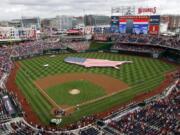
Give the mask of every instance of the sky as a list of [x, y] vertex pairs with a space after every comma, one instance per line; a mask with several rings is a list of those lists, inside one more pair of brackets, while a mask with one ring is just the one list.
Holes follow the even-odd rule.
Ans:
[[49, 18], [54, 17], [57, 15], [66, 15], [81, 16], [85, 14], [96, 14], [107, 15], [111, 15], [111, 7], [126, 6], [147, 7], [157, 7], [157, 10], [158, 14], [180, 14], [180, 0], [0, 0], [0, 20], [20, 19], [22, 15], [23, 16], [30, 17], [38, 16], [42, 18]]

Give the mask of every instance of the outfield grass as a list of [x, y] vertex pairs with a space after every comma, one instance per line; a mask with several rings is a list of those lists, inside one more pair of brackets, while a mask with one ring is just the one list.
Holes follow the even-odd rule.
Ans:
[[[106, 93], [104, 89], [100, 87], [87, 81], [77, 80], [79, 81], [74, 81], [65, 83], [63, 84], [48, 88], [46, 91], [49, 96], [59, 105], [65, 105], [74, 106], [81, 103], [91, 100], [96, 99], [96, 98], [104, 96]], [[76, 95], [73, 95], [68, 92], [73, 89], [77, 89], [80, 90], [80, 93]]]
[[[105, 110], [111, 107], [119, 104], [124, 103], [132, 99], [136, 95], [140, 93], [149, 91], [153, 89], [159, 85], [162, 81], [164, 77], [163, 74], [168, 71], [175, 69], [173, 65], [160, 61], [156, 59], [145, 58], [141, 57], [124, 55], [105, 53], [87, 53], [83, 54], [64, 54], [58, 55], [52, 59], [48, 56], [44, 56], [20, 61], [21, 67], [17, 74], [16, 78], [16, 82], [25, 96], [27, 98], [33, 109], [38, 115], [41, 120], [47, 125], [52, 117], [50, 113], [52, 106], [44, 98], [39, 92], [35, 86], [34, 87], [33, 81], [47, 76], [52, 75], [66, 73], [80, 73], [84, 72], [102, 74], [108, 75], [121, 80], [127, 83], [131, 88], [126, 91], [117, 94], [111, 97], [102, 100], [95, 103], [93, 103], [80, 107], [80, 109], [68, 117], [64, 117], [62, 124], [66, 124], [70, 123], [79, 119], [83, 116], [89, 115], [95, 112], [100, 112]], [[96, 58], [114, 60], [120, 61], [123, 60], [129, 61], [133, 61], [133, 64], [123, 65], [119, 70], [112, 68], [86, 68], [76, 65], [69, 64], [62, 61], [68, 56], [74, 56], [90, 58]], [[49, 64], [48, 68], [43, 67], [44, 64]], [[69, 98], [65, 100], [70, 100]]]

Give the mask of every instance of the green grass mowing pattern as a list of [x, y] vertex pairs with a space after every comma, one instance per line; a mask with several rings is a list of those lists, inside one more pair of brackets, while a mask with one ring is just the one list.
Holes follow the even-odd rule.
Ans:
[[[32, 80], [28, 78], [25, 72], [21, 70], [18, 71], [16, 79], [16, 84], [17, 82], [18, 86], [22, 86], [20, 87], [27, 100], [28, 100], [31, 105], [33, 109], [38, 115], [43, 122], [46, 123], [49, 119], [46, 118], [52, 117], [50, 113], [46, 111], [50, 111], [52, 108], [50, 104], [46, 102], [46, 101], [39, 92], [38, 90], [33, 84]], [[24, 82], [29, 82], [25, 84]], [[41, 110], [39, 113], [39, 109]], [[45, 116], [47, 117], [44, 117]]]
[[[154, 75], [156, 75], [156, 71], [160, 69], [156, 66], [155, 71], [153, 65], [157, 63], [159, 63], [159, 61], [155, 60], [154, 59], [152, 64], [152, 60], [148, 60], [149, 63], [147, 63], [143, 65], [141, 65], [141, 61], [138, 60], [140, 59], [135, 59], [132, 57], [134, 59], [129, 59], [128, 56], [118, 57], [120, 58], [114, 57], [107, 57], [107, 55], [102, 55], [95, 56], [98, 54], [96, 54], [93, 56], [91, 56], [91, 52], [89, 55], [85, 54], [84, 53], [84, 57], [99, 58], [105, 59], [120, 60], [132, 60], [134, 63], [131, 65], [126, 65], [122, 67], [120, 72], [118, 72], [115, 70], [113, 71], [110, 67], [109, 69], [105, 68], [101, 68], [101, 70], [98, 69], [100, 68], [86, 69], [84, 68], [79, 66], [73, 65], [68, 64], [63, 62], [64, 57], [58, 59], [57, 57], [54, 61], [54, 59], [46, 57], [47, 58], [41, 59], [36, 61], [35, 59], [27, 63], [30, 69], [31, 68], [32, 68], [32, 72], [34, 72], [37, 77], [33, 78], [35, 79], [39, 77], [43, 77], [49, 74], [53, 75], [53, 74], [69, 72], [92, 72], [96, 73], [109, 74], [128, 83], [134, 83], [134, 78], [131, 79], [131, 78], [127, 76], [138, 77], [139, 77], [139, 74], [143, 74], [143, 76], [141, 78], [143, 79], [150, 76], [146, 75], [149, 73], [152, 77], [153, 74], [150, 73], [154, 73]], [[45, 68], [41, 65], [48, 63], [49, 63], [50, 67], [46, 68]], [[162, 70], [162, 72], [168, 68], [170, 67], [163, 67]], [[144, 72], [144, 68], [146, 71], [148, 67], [150, 72]], [[78, 55], [73, 55], [76, 56], [80, 56], [83, 54], [76, 54]], [[140, 71], [141, 69], [141, 72], [134, 72], [135, 70]], [[147, 58], [143, 58], [141, 59], [145, 59]], [[142, 64], [145, 63], [144, 61]], [[35, 64], [34, 62], [35, 60]], [[133, 72], [133, 76], [132, 74]]]
[[100, 112], [104, 111], [110, 107], [108, 106], [115, 106], [128, 101], [132, 100], [134, 96], [140, 93], [138, 92], [147, 92], [155, 88], [158, 84], [162, 82], [163, 78], [161, 77], [158, 78], [154, 80], [150, 80], [152, 81], [148, 83], [144, 83], [141, 85], [139, 85], [129, 89], [130, 90], [124, 91], [122, 92], [112, 96], [108, 98], [106, 98], [97, 102], [93, 103], [80, 107], [81, 108], [70, 116], [64, 118], [63, 121], [62, 125], [65, 124], [69, 124], [73, 122], [71, 121], [76, 121], [82, 116], [87, 116], [95, 112], [97, 113]]
[[[49, 96], [53, 99], [54, 99], [54, 101], [60, 105], [67, 105], [72, 106], [88, 101], [95, 99], [102, 96], [106, 95], [106, 93], [104, 89], [87, 81], [81, 80], [77, 81], [68, 82], [63, 84], [48, 88], [46, 91]], [[77, 89], [80, 90], [80, 93], [76, 95], [73, 95], [68, 92], [73, 89]]]
[[[73, 73], [77, 72], [81, 73], [85, 72], [92, 73], [103, 74], [108, 75], [121, 80], [127, 83], [133, 88], [108, 98], [88, 105], [82, 106], [79, 111], [75, 112], [72, 116], [63, 118], [63, 124], [69, 123], [76, 120], [80, 119], [84, 115], [88, 115], [92, 113], [97, 112], [103, 111], [107, 109], [112, 106], [125, 102], [132, 99], [136, 95], [143, 92], [151, 90], [160, 84], [163, 79], [163, 74], [168, 71], [172, 70], [175, 68], [174, 66], [155, 59], [146, 58], [135, 56], [121, 55], [117, 54], [103, 53], [84, 53], [79, 54], [64, 54], [58, 55], [52, 59], [48, 56], [38, 57], [30, 59], [20, 61], [21, 65], [21, 69], [19, 70], [16, 78], [16, 82], [19, 87], [27, 98], [33, 109], [44, 123], [47, 124], [52, 117], [50, 114], [50, 110], [53, 109], [39, 92], [35, 86], [34, 87], [33, 81], [47, 76], [52, 75], [66, 73]], [[89, 68], [87, 69], [83, 67], [66, 63], [62, 60], [68, 56], [73, 56], [91, 58], [107, 59], [112, 60], [117, 60], [121, 61], [122, 60], [133, 61], [133, 64], [123, 65], [119, 70], [112, 68]], [[43, 67], [44, 64], [49, 64], [48, 68]]]

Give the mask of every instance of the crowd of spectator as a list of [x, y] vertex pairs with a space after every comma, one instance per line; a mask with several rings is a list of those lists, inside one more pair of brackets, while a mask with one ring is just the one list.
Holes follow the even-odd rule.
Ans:
[[28, 42], [17, 44], [19, 45], [14, 45], [10, 48], [12, 49], [11, 55], [12, 57], [27, 56], [32, 55], [39, 54], [43, 53], [43, 51], [51, 49], [66, 49], [65, 45], [64, 47], [62, 43], [58, 42], [48, 42], [41, 40], [39, 41]]
[[126, 45], [121, 43], [117, 43], [110, 49], [119, 50], [128, 51], [133, 52], [137, 52], [152, 53], [159, 53], [163, 51], [165, 49], [160, 48], [145, 46], [138, 46]]
[[97, 33], [93, 35], [93, 40], [98, 41], [108, 41], [110, 39], [111, 35], [112, 34], [97, 34]]
[[74, 42], [69, 42], [65, 43], [67, 47], [68, 47], [78, 52], [80, 51], [84, 51], [89, 49], [90, 45], [90, 42], [86, 41], [72, 41]]
[[112, 40], [113, 40], [118, 43], [126, 43], [139, 44], [148, 45], [159, 46], [163, 47], [172, 48], [180, 50], [180, 38], [178, 37], [174, 37], [155, 35], [144, 35], [128, 34], [112, 34], [111, 36]]
[[[131, 111], [125, 115], [123, 115], [120, 117], [115, 116], [118, 119], [113, 119], [113, 118], [108, 122], [108, 126], [117, 130], [122, 134], [134, 135], [141, 134], [153, 135], [158, 134], [166, 135], [167, 134], [172, 134], [177, 135], [175, 134], [180, 134], [180, 103], [180, 81], [176, 81], [174, 87], [171, 87], [171, 92], [166, 96], [162, 98], [163, 97], [155, 98], [157, 99], [151, 101], [146, 105], [143, 107], [136, 107], [138, 108], [133, 110], [135, 111]], [[179, 72], [174, 75], [175, 79], [179, 78], [180, 73]]]
[[127, 43], [141, 45], [139, 44], [143, 45], [160, 46], [160, 47], [171, 48], [180, 50], [180, 38], [178, 37], [168, 36], [156, 35], [152, 35], [136, 34], [118, 34], [120, 33], [112, 34], [97, 34], [97, 33], [93, 35], [95, 41], [96, 40], [103, 41], [107, 41], [111, 39], [113, 41], [116, 43]]

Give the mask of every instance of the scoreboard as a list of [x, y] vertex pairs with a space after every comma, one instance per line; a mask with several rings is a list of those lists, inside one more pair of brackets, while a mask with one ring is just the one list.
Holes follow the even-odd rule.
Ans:
[[159, 32], [160, 16], [156, 15], [152, 15], [154, 16], [117, 16], [112, 16], [111, 21], [111, 32], [115, 33], [116, 32], [122, 33], [139, 34], [158, 34]]

